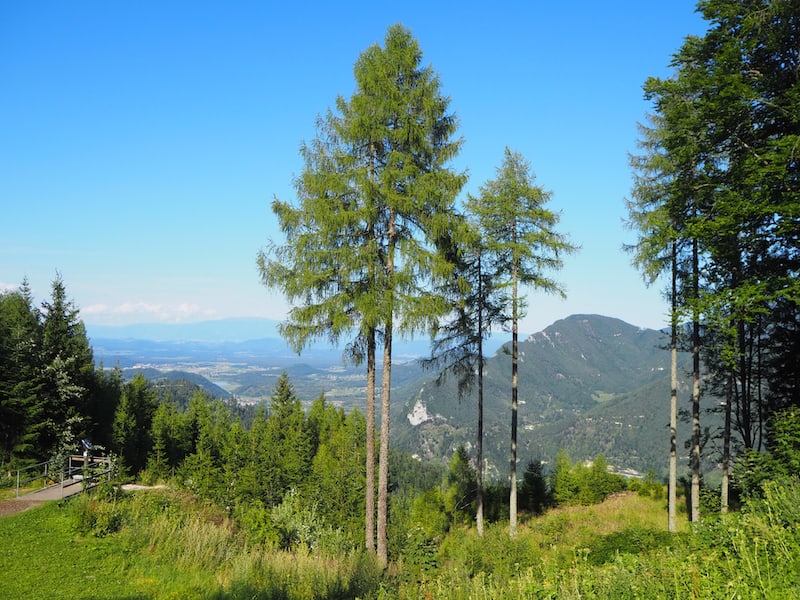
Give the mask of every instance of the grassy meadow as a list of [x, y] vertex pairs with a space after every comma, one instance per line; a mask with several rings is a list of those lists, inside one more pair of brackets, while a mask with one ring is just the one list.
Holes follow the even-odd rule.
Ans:
[[559, 508], [523, 521], [513, 541], [502, 523], [489, 526], [483, 538], [478, 538], [473, 528], [453, 528], [444, 538], [398, 556], [383, 573], [368, 555], [323, 547], [286, 552], [254, 540], [220, 510], [187, 494], [164, 489], [74, 499], [52, 503], [0, 519], [0, 598], [150, 599], [336, 599], [621, 598], [793, 598], [800, 594], [800, 485], [793, 481], [766, 487], [764, 498], [725, 518], [711, 520], [691, 531], [683, 520], [679, 534], [667, 533], [664, 501], [629, 493], [615, 495], [596, 506]]

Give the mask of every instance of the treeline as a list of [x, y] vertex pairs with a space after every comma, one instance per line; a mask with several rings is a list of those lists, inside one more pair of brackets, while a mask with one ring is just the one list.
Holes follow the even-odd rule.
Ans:
[[[348, 414], [318, 396], [305, 412], [285, 372], [278, 380], [268, 406], [260, 405], [247, 425], [233, 407], [198, 390], [184, 410], [171, 400], [159, 402], [154, 388], [139, 374], [124, 387], [113, 425], [113, 444], [119, 456], [123, 473], [148, 483], [168, 481], [224, 508], [254, 542], [267, 543], [285, 549], [335, 544], [338, 551], [362, 547], [365, 490], [366, 426], [363, 414], [355, 408]], [[453, 526], [474, 523], [478, 492], [474, 462], [463, 446], [454, 453], [447, 470], [393, 451], [389, 477], [390, 501], [390, 555], [395, 558], [440, 541]], [[552, 473], [546, 474], [540, 461], [530, 461], [519, 490], [520, 509], [536, 515], [553, 506], [599, 503], [612, 493], [627, 489], [626, 479], [609, 472], [604, 458], [599, 455], [591, 466], [572, 464], [565, 452], [560, 454]], [[493, 523], [507, 520], [509, 490], [507, 485], [490, 485], [486, 492], [487, 520]]]
[[[639, 235], [631, 249], [635, 262], [649, 282], [663, 275], [669, 281], [666, 291], [671, 303], [673, 363], [671, 501], [674, 497], [676, 462], [677, 385], [676, 350], [683, 343], [693, 354], [690, 412], [691, 421], [692, 521], [700, 520], [701, 459], [708, 434], [719, 440], [722, 487], [721, 509], [727, 511], [729, 469], [740, 450], [759, 452], [769, 447], [769, 429], [777, 411], [800, 404], [800, 325], [798, 303], [800, 296], [800, 254], [798, 247], [800, 194], [797, 149], [800, 138], [800, 59], [797, 52], [798, 10], [795, 2], [708, 0], [698, 3], [698, 10], [710, 26], [704, 36], [688, 36], [673, 58], [670, 78], [649, 78], [643, 88], [655, 111], [641, 130], [641, 153], [631, 158], [635, 185], [628, 205], [631, 226]], [[709, 433], [703, 425], [703, 393], [709, 390], [724, 400], [724, 428]]]
[[91, 347], [77, 309], [67, 297], [64, 283], [59, 275], [53, 280], [50, 299], [36, 307], [27, 281], [23, 282], [18, 290], [0, 294], [0, 465], [6, 470], [49, 459], [54, 455], [77, 452], [81, 438], [87, 438], [104, 447], [109, 447], [112, 441], [110, 428], [120, 395], [121, 379], [119, 373], [96, 368]]
[[[222, 507], [255, 541], [287, 548], [335, 543], [339, 549], [363, 547], [366, 486], [366, 417], [357, 409], [348, 414], [319, 396], [305, 411], [285, 372], [279, 379], [268, 403], [247, 409], [197, 390], [188, 401], [168, 393], [139, 373], [126, 383], [119, 370], [94, 366], [92, 350], [77, 308], [67, 298], [64, 282], [57, 276], [49, 300], [36, 308], [26, 282], [17, 290], [0, 295], [0, 325], [3, 347], [0, 380], [3, 439], [2, 469], [7, 472], [34, 462], [63, 457], [82, 451], [81, 438], [93, 440], [95, 452], [112, 454], [120, 481], [168, 482]], [[388, 484], [390, 495], [390, 554], [395, 557], [441, 539], [452, 526], [473, 523], [479, 497], [473, 457], [462, 447], [453, 455], [448, 469], [423, 463], [396, 451], [391, 456]], [[592, 467], [574, 464], [562, 453], [552, 474], [545, 473], [541, 461], [530, 462], [520, 487], [520, 509], [534, 514], [559, 504], [592, 504], [627, 486], [623, 478], [609, 473], [601, 455]], [[508, 485], [490, 485], [484, 494], [488, 522], [507, 520], [509, 491]]]

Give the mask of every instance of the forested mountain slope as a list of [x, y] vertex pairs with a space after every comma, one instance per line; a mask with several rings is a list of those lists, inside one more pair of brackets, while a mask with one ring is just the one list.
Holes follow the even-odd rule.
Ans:
[[[617, 319], [595, 315], [574, 315], [557, 322], [520, 343], [519, 391], [520, 407], [519, 457], [523, 463], [533, 457], [551, 461], [560, 447], [568, 450], [574, 459], [590, 459], [602, 452], [612, 465], [645, 471], [651, 469], [660, 474], [667, 464], [667, 434], [669, 391], [669, 353], [666, 347], [668, 340], [663, 332], [638, 328]], [[429, 459], [448, 457], [459, 444], [474, 446], [477, 414], [475, 393], [459, 400], [454, 379], [450, 377], [439, 387], [431, 378], [413, 393], [402, 411], [396, 411], [396, 433], [399, 447]], [[485, 453], [489, 462], [489, 475], [500, 479], [507, 471], [510, 413], [510, 357], [507, 344], [487, 361], [485, 372]], [[678, 433], [681, 440], [688, 436], [688, 427], [684, 426], [685, 434]]]

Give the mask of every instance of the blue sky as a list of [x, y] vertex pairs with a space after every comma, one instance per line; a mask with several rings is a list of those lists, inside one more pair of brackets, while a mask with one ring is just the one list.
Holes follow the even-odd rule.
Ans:
[[0, 7], [0, 289], [11, 289], [27, 277], [38, 302], [47, 298], [57, 270], [87, 325], [193, 321], [248, 316], [282, 319], [288, 307], [281, 296], [262, 287], [255, 264], [257, 252], [272, 240], [282, 241], [269, 206], [273, 198], [293, 199], [292, 179], [300, 170], [299, 144], [313, 136], [315, 118], [354, 90], [352, 67], [362, 50], [383, 40], [387, 26], [400, 22], [410, 29], [421, 45], [424, 63], [433, 65], [459, 119], [463, 148], [454, 166], [471, 175], [463, 193], [473, 192], [496, 172], [506, 146], [527, 156], [539, 184], [553, 192], [551, 208], [562, 212], [560, 229], [582, 248], [556, 276], [568, 292], [567, 300], [532, 293], [521, 330], [530, 334], [572, 313], [600, 313], [653, 329], [666, 324], [660, 284], [648, 290], [620, 247], [635, 238], [622, 224], [631, 183], [628, 154], [636, 150], [637, 129], [649, 109], [640, 89], [647, 76], [668, 76], [668, 62], [687, 34], [702, 34], [706, 27], [689, 0], [665, 2], [474, 2], [330, 3], [218, 2], [89, 2], [4, 2]]

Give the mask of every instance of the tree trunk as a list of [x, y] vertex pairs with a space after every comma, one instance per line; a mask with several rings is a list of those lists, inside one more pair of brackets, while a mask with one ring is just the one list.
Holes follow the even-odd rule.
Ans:
[[385, 567], [388, 563], [388, 491], [390, 412], [390, 395], [391, 383], [393, 308], [392, 296], [393, 292], [394, 256], [396, 237], [395, 221], [396, 217], [392, 210], [388, 220], [386, 267], [386, 277], [388, 278], [389, 304], [386, 308], [382, 384], [382, 395], [378, 487], [377, 528], [377, 557], [380, 564]]
[[479, 300], [478, 311], [478, 341], [478, 394], [477, 447], [476, 482], [477, 486], [476, 495], [476, 525], [478, 536], [483, 536], [484, 532], [483, 483], [483, 373], [484, 369], [483, 344], [484, 325], [483, 320], [483, 271], [481, 253], [478, 252], [478, 296]]
[[477, 489], [476, 494], [476, 522], [477, 532], [479, 536], [483, 536], [484, 532], [483, 485], [483, 361], [482, 328], [480, 316], [479, 319], [478, 358], [478, 410], [477, 433], [477, 453], [476, 476]]
[[700, 416], [700, 334], [699, 311], [697, 304], [699, 297], [699, 270], [698, 243], [696, 238], [693, 242], [692, 258], [693, 286], [693, 300], [695, 304], [692, 308], [693, 314], [692, 320], [693, 376], [692, 409], [692, 445], [691, 468], [692, 472], [691, 481], [691, 521], [697, 523], [700, 519], [700, 483], [701, 479]]
[[367, 381], [366, 414], [366, 478], [365, 501], [365, 536], [366, 548], [368, 552], [375, 552], [375, 398], [376, 366], [375, 362], [376, 344], [374, 327], [369, 330], [367, 344]]
[[516, 474], [517, 452], [518, 399], [518, 325], [517, 306], [518, 298], [516, 262], [512, 274], [512, 395], [511, 445], [510, 468], [509, 526], [510, 536], [515, 537], [517, 526], [517, 479]]
[[723, 437], [722, 481], [721, 484], [721, 505], [720, 509], [722, 514], [727, 514], [729, 506], [729, 477], [730, 455], [731, 427], [732, 386], [733, 380], [732, 373], [729, 372], [727, 377], [725, 397], [725, 415]]
[[380, 564], [385, 567], [388, 563], [388, 478], [389, 430], [391, 371], [392, 337], [391, 321], [387, 321], [385, 334], [382, 385], [382, 394], [380, 440], [378, 486], [377, 529], [377, 556]]
[[668, 493], [668, 528], [670, 532], [676, 532], [677, 526], [677, 411], [678, 370], [677, 365], [677, 330], [678, 326], [677, 303], [677, 242], [672, 243], [672, 282], [671, 305], [671, 335], [670, 339], [671, 361], [671, 386], [670, 409], [670, 447]]
[[[365, 506], [365, 530], [366, 550], [372, 553], [375, 549], [375, 395], [376, 373], [376, 333], [374, 325], [369, 325], [367, 348], [367, 388], [366, 411], [366, 473]], [[375, 143], [371, 142], [369, 146], [369, 181], [374, 184], [375, 174]], [[374, 268], [371, 264], [370, 269], [370, 280], [374, 280], [376, 275]], [[375, 238], [374, 228], [371, 228], [371, 240]], [[373, 202], [372, 196], [369, 203]]]

